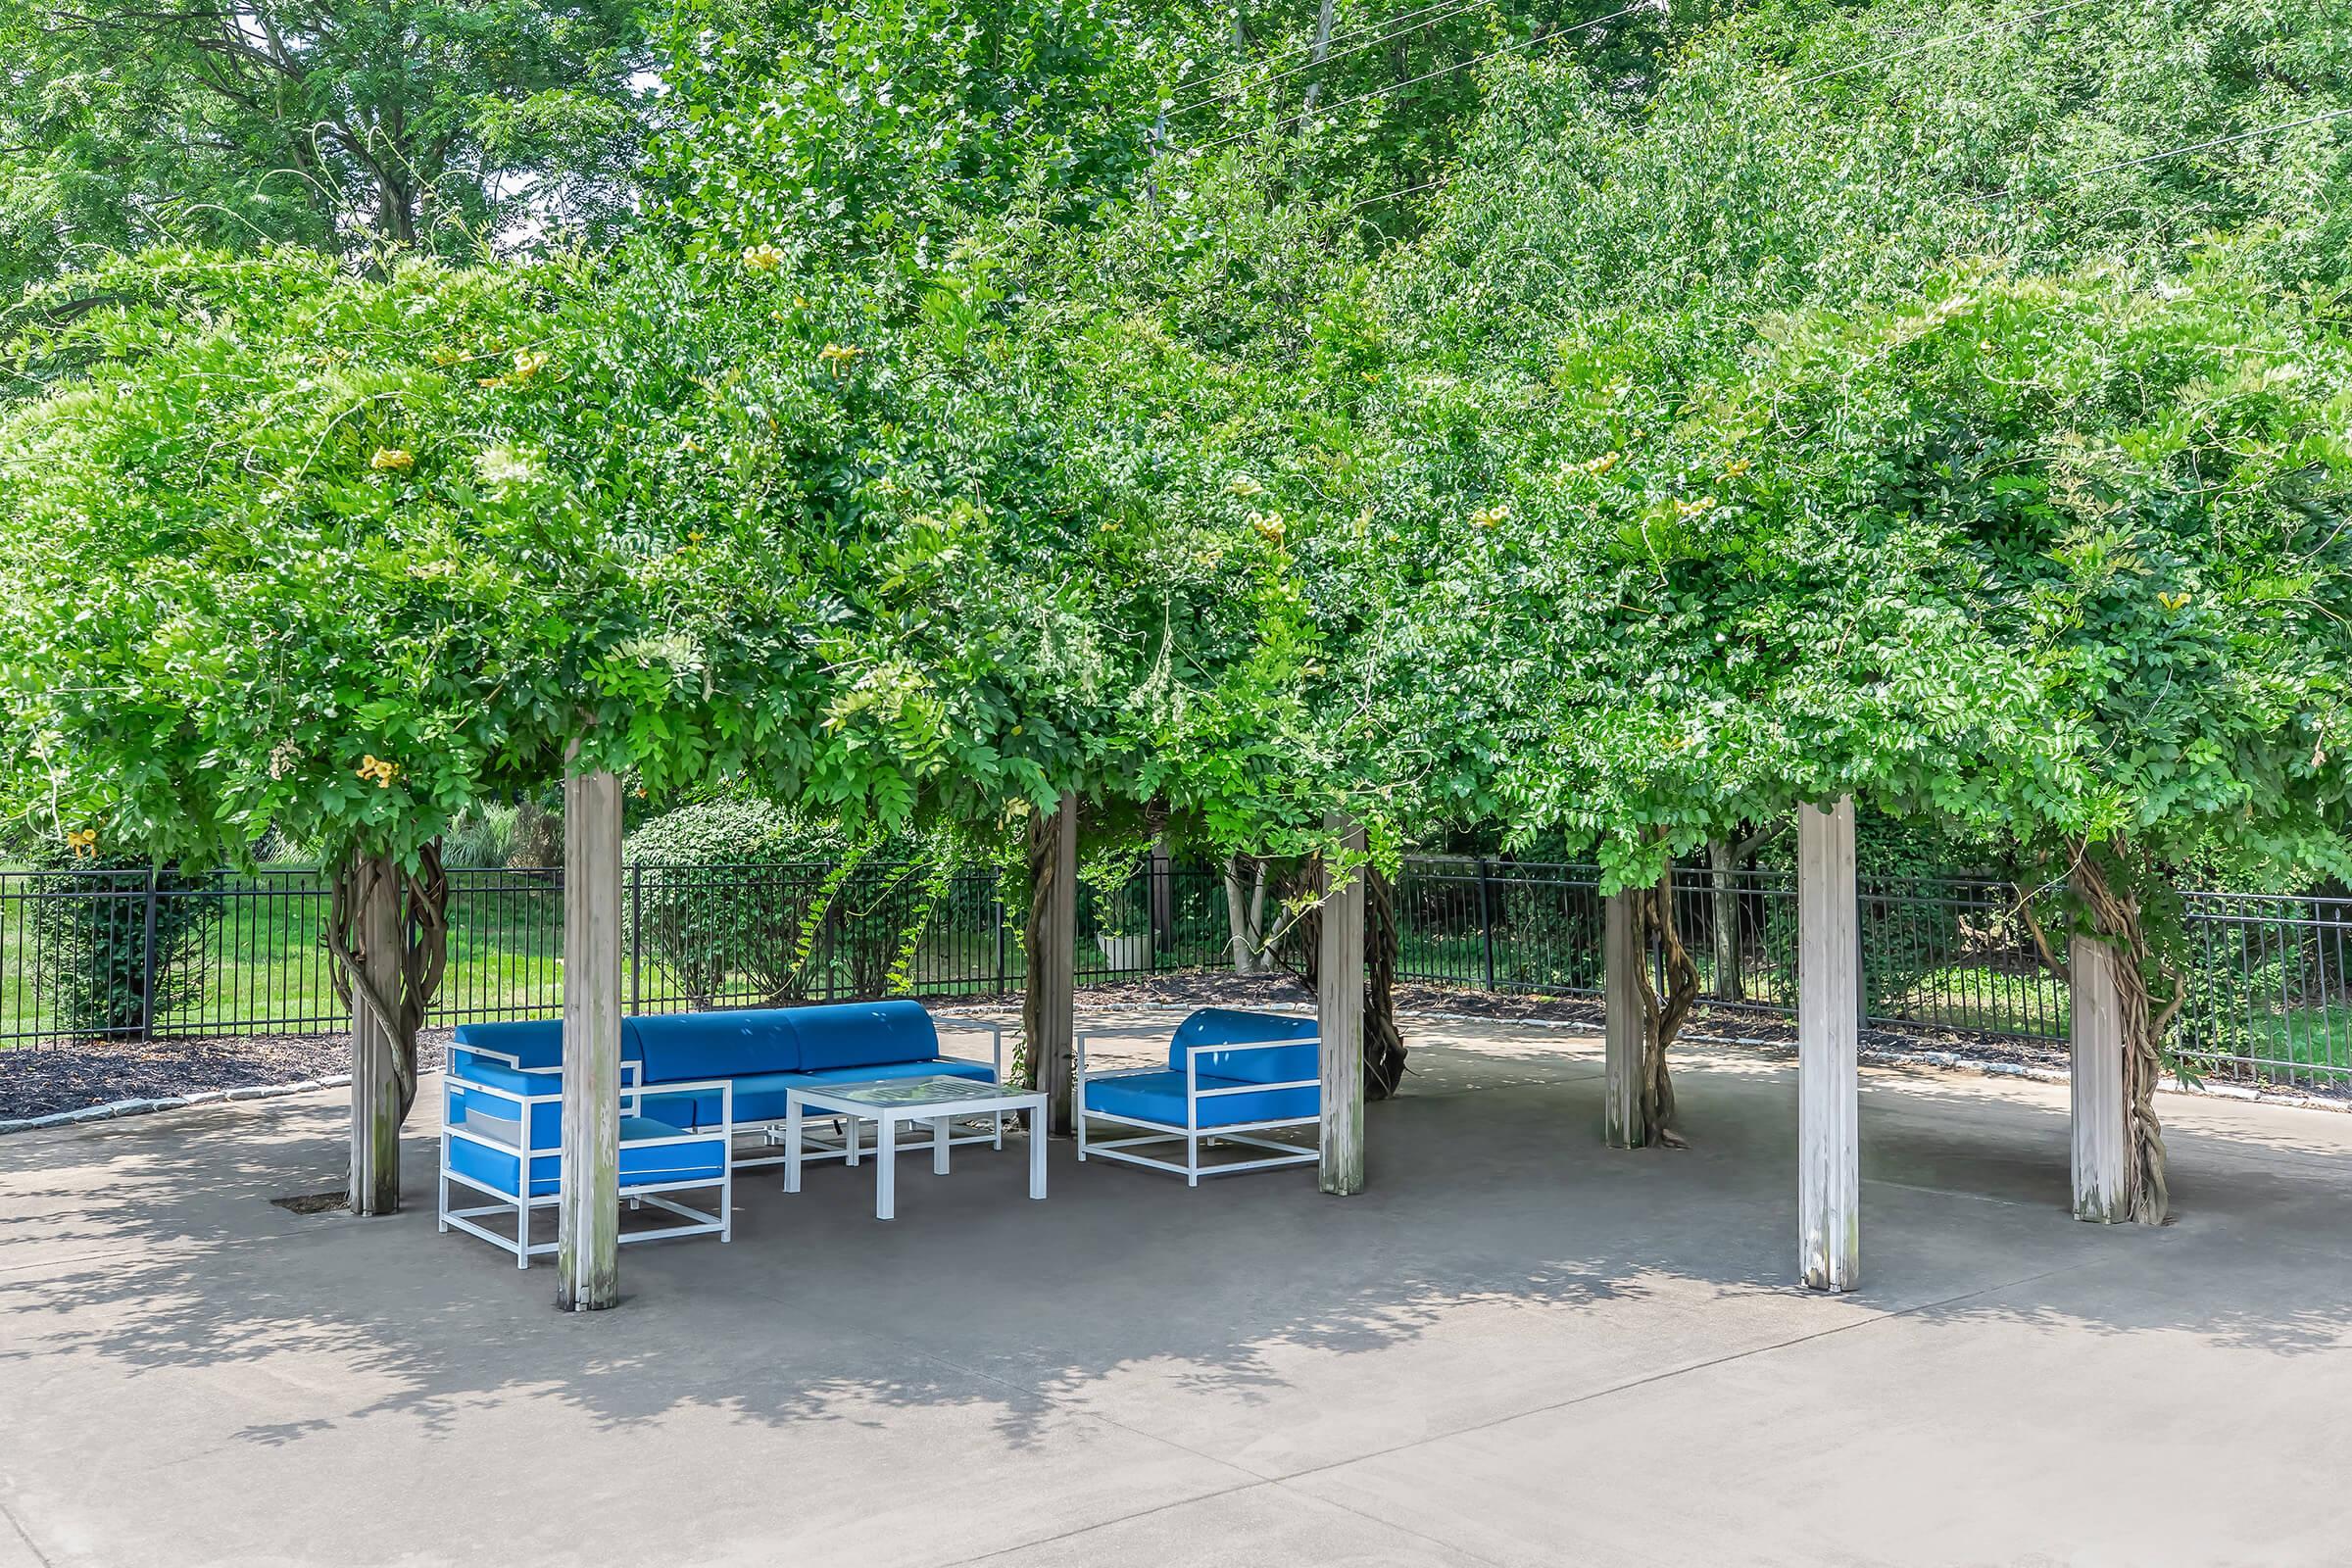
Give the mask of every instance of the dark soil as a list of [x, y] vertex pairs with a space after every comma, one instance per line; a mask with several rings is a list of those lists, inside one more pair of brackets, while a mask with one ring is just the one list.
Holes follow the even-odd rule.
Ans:
[[[163, 1099], [199, 1093], [292, 1083], [346, 1073], [349, 1065], [349, 1037], [339, 1034], [131, 1041], [84, 1041], [0, 1050], [0, 1121], [28, 1118], [129, 1100]], [[420, 1038], [421, 1066], [438, 1067], [449, 1031], [433, 1029]]]

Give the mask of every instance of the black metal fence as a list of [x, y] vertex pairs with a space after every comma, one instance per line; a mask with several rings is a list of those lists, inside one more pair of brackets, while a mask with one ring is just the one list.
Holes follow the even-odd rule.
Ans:
[[[309, 869], [180, 877], [115, 871], [0, 871], [0, 1045], [81, 1038], [181, 1038], [333, 1031], [348, 1025], [321, 935], [331, 899], [325, 878]], [[652, 1011], [889, 995], [945, 996], [1017, 992], [1026, 973], [1019, 914], [995, 869], [866, 863], [858, 865], [629, 866], [624, 873], [626, 986], [633, 1010]], [[564, 929], [560, 871], [498, 868], [450, 871], [449, 964], [431, 1015], [434, 1023], [548, 1015], [560, 1008]], [[1222, 884], [1216, 872], [1157, 860], [1107, 896], [1081, 886], [1075, 969], [1082, 983], [1212, 964], [1229, 951]]]
[[[330, 894], [315, 870], [267, 870], [197, 878], [117, 871], [0, 871], [0, 1044], [332, 1031], [347, 1023], [320, 936]], [[641, 1012], [859, 997], [1007, 994], [1024, 984], [1021, 896], [995, 869], [866, 863], [628, 867], [624, 934], [629, 1004]], [[2187, 1062], [2217, 1077], [2318, 1084], [2352, 1084], [2352, 899], [2205, 893], [2189, 899], [2195, 959], [2175, 1044]], [[2044, 959], [2013, 884], [1972, 877], [1864, 882], [1861, 916], [1866, 1020], [2062, 1042], [2069, 1022], [2066, 982]], [[1562, 997], [1599, 994], [1602, 906], [1594, 866], [1414, 857], [1395, 887], [1403, 979]], [[561, 874], [551, 870], [463, 869], [451, 871], [449, 964], [434, 1022], [547, 1015], [561, 1004]], [[1232, 945], [1221, 871], [1155, 859], [1107, 894], [1081, 887], [1075, 968], [1081, 984], [1228, 964]], [[1792, 872], [1695, 868], [1677, 878], [1678, 926], [1698, 964], [1704, 996], [1721, 1004], [1786, 1010], [1794, 1003], [1796, 914]]]
[[[2193, 958], [2173, 1046], [2191, 1070], [2230, 1080], [2352, 1086], [2352, 901], [2333, 897], [2196, 893], [2185, 900]], [[2071, 1027], [2068, 983], [2045, 958], [2017, 885], [1974, 876], [1862, 881], [1859, 887], [1865, 1021], [2062, 1043]], [[1396, 887], [1400, 977], [1439, 984], [1562, 996], [1599, 996], [1602, 904], [1596, 866], [1424, 858], [1407, 859]], [[1795, 1002], [1796, 896], [1792, 870], [1695, 868], [1677, 874], [1677, 927], [1698, 967], [1702, 997], [1718, 1004], [1790, 1012]], [[2034, 906], [2045, 934], [2056, 925], [2055, 898], [2041, 889]]]

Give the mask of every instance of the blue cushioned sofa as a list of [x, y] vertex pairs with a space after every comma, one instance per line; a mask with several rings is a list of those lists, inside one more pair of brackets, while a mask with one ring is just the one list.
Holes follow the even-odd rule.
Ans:
[[[1320, 1049], [1317, 1019], [1212, 1007], [1197, 1010], [1180, 1024], [1170, 1044], [1166, 1066], [1092, 1072], [1086, 1063], [1086, 1034], [1078, 1036], [1074, 1117], [1081, 1161], [1093, 1155], [1184, 1175], [1192, 1186], [1200, 1177], [1315, 1162], [1319, 1151], [1256, 1135], [1320, 1124]], [[1254, 1156], [1202, 1164], [1203, 1145], [1258, 1152]], [[1174, 1143], [1183, 1145], [1182, 1163], [1140, 1152], [1142, 1148]], [[1102, 1137], [1095, 1127], [1112, 1123], [1112, 1136]]]
[[[990, 1035], [992, 1055], [987, 1062], [943, 1054], [938, 1024], [918, 1003], [900, 1001], [649, 1015], [623, 1019], [621, 1055], [624, 1084], [639, 1096], [643, 1116], [687, 1134], [726, 1124], [735, 1167], [783, 1164], [785, 1155], [775, 1144], [786, 1114], [786, 1089], [795, 1085], [930, 1075], [960, 1076], [995, 1085], [1002, 1077], [1003, 1036], [999, 1025], [951, 1019], [948, 1026]], [[462, 1117], [475, 1094], [531, 1100], [536, 1149], [540, 1118], [553, 1130], [559, 1115], [563, 1045], [560, 1019], [467, 1023], [455, 1031], [448, 1073], [449, 1112]], [[804, 1159], [858, 1158], [858, 1127], [845, 1123], [832, 1149], [805, 1153]], [[988, 1131], [952, 1136], [950, 1143], [1002, 1142], [1002, 1117]], [[929, 1150], [928, 1141], [910, 1141], [902, 1151]]]

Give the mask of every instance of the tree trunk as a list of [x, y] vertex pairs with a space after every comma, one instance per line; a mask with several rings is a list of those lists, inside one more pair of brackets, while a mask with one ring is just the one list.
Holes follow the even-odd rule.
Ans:
[[[1231, 959], [1234, 973], [1238, 976], [1248, 976], [1256, 972], [1255, 939], [1257, 928], [1250, 917], [1240, 874], [1242, 857], [1235, 855], [1226, 858], [1223, 877], [1229, 922]], [[1263, 868], [1259, 865], [1259, 885], [1262, 890]]]
[[[1676, 1104], [1667, 1056], [1699, 992], [1697, 965], [1680, 937], [1674, 909], [1673, 868], [1670, 860], [1658, 883], [1636, 898], [1642, 935], [1636, 952], [1642, 1016], [1642, 1055], [1638, 1077], [1640, 1129], [1646, 1144], [1684, 1147], [1685, 1141], [1675, 1126]], [[1661, 996], [1646, 959], [1653, 943], [1663, 958], [1665, 991]]]
[[1711, 867], [1711, 933], [1713, 953], [1713, 994], [1717, 1001], [1738, 1002], [1744, 1000], [1740, 922], [1740, 897], [1735, 873], [1738, 868], [1736, 848], [1727, 840], [1712, 840], [1708, 846]]
[[[2112, 960], [2104, 966], [2114, 985], [2121, 1033], [2125, 1152], [2123, 1216], [2140, 1224], [2163, 1225], [2169, 1212], [2166, 1152], [2153, 1098], [2163, 1071], [2161, 1042], [2185, 997], [2185, 981], [2162, 964], [2152, 964], [2137, 894], [2117, 884], [2090, 846], [2077, 846], [2069, 881], [2089, 909], [2094, 936], [2112, 950]], [[2174, 994], [2160, 1004], [2152, 996], [2147, 978], [2152, 967], [2160, 969]], [[2100, 846], [2122, 859], [2129, 852], [2121, 846]]]
[[1064, 793], [1057, 811], [1030, 815], [1026, 847], [1031, 889], [1030, 914], [1024, 934], [1028, 969], [1023, 1001], [1024, 1086], [1049, 1095], [1051, 1131], [1058, 1137], [1069, 1133], [1072, 1124], [1071, 1098], [1074, 1073], [1074, 1009], [1076, 796]]
[[421, 854], [416, 870], [405, 870], [387, 856], [356, 852], [340, 866], [333, 883], [325, 940], [336, 960], [333, 975], [338, 993], [352, 1012], [349, 1202], [354, 1213], [365, 1216], [391, 1214], [400, 1206], [399, 1137], [416, 1094], [416, 1035], [446, 967], [448, 885], [436, 842]]
[[1383, 1101], [1396, 1093], [1404, 1073], [1407, 1052], [1396, 1018], [1394, 994], [1398, 958], [1398, 936], [1394, 907], [1394, 885], [1386, 875], [1368, 866], [1365, 914], [1366, 981], [1362, 1024], [1364, 1067], [1367, 1099]]
[[[1320, 66], [1327, 60], [1335, 22], [1336, 0], [1321, 0], [1315, 31], [1312, 39], [1309, 65]], [[1304, 110], [1311, 115], [1319, 100], [1322, 84], [1319, 76], [1307, 85], [1304, 100]]]

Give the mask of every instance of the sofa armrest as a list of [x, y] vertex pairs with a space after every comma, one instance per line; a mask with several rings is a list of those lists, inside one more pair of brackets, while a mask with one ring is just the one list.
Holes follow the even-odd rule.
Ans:
[[703, 1080], [665, 1081], [639, 1086], [632, 1094], [640, 1104], [646, 1096], [661, 1099], [715, 1093], [719, 1096], [720, 1121], [716, 1128], [704, 1127], [681, 1131], [680, 1140], [707, 1138], [721, 1132], [731, 1139], [734, 1127], [732, 1102], [734, 1083], [729, 1077]]
[[992, 1038], [992, 1062], [997, 1081], [1001, 1084], [1004, 1076], [1004, 1026], [997, 1023], [952, 1017], [945, 1019], [934, 1019], [934, 1027], [942, 1033], [952, 1030], [962, 1030], [972, 1032], [987, 1032]]

